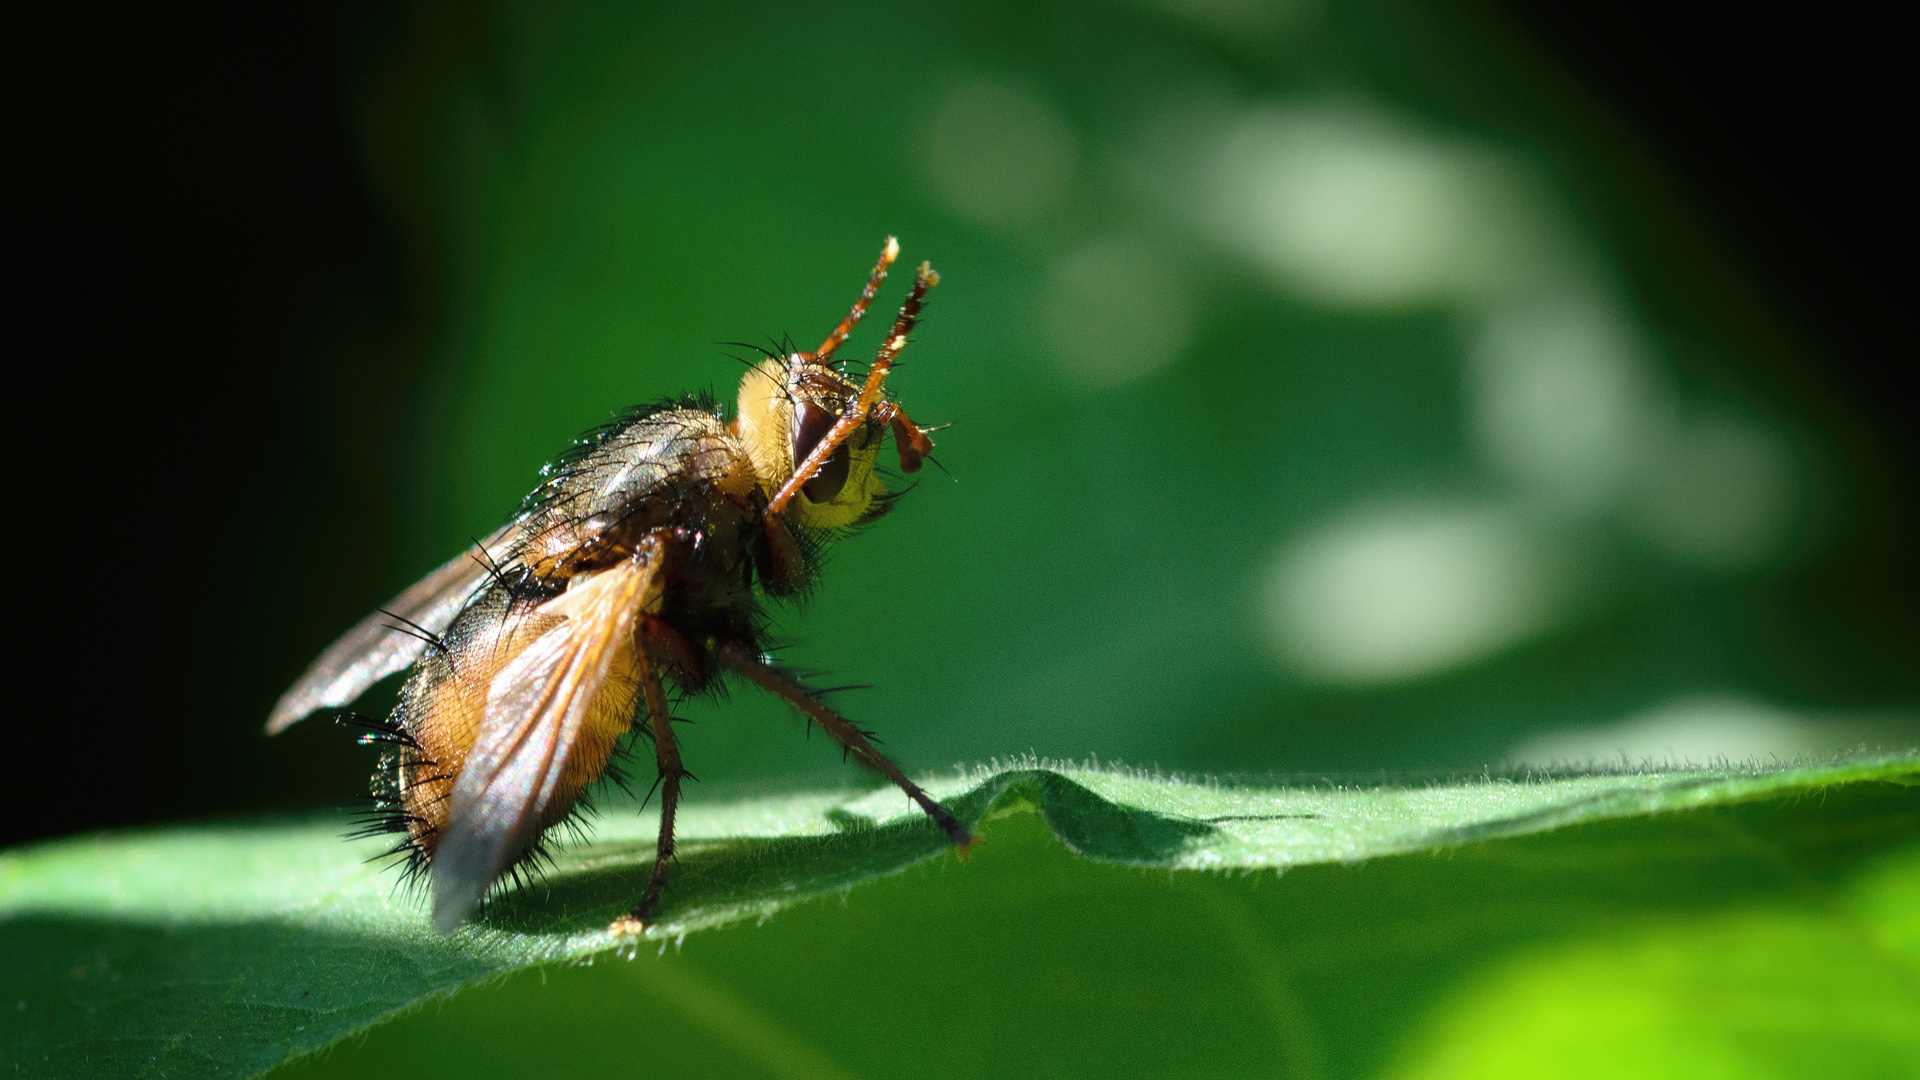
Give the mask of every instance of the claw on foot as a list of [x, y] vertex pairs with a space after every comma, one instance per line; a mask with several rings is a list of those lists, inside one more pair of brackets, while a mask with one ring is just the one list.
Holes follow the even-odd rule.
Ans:
[[617, 936], [642, 936], [647, 928], [647, 924], [641, 920], [631, 915], [627, 915], [617, 919], [608, 926], [608, 933]]

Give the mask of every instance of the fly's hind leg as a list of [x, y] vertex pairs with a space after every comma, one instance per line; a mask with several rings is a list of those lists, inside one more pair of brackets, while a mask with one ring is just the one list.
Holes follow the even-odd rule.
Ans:
[[816, 699], [803, 687], [736, 644], [728, 642], [720, 646], [719, 659], [723, 665], [794, 705], [849, 751], [894, 783], [928, 814], [963, 854], [977, 840], [954, 816], [910, 779], [892, 762], [877, 750], [856, 726]]
[[636, 651], [640, 681], [656, 752], [661, 800], [661, 817], [656, 849], [657, 857], [643, 896], [633, 911], [610, 926], [611, 932], [634, 934], [643, 931], [658, 904], [674, 854], [675, 817], [683, 779], [686, 775], [672, 728], [667, 699], [656, 670], [644, 646]]

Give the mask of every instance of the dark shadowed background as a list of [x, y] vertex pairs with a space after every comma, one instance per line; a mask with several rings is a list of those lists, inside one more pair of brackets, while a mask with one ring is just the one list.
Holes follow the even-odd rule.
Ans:
[[[1784, 755], [1911, 738], [1920, 669], [1913, 589], [1915, 405], [1906, 388], [1904, 173], [1895, 166], [1892, 30], [1840, 9], [1790, 23], [1734, 22], [1706, 4], [1247, 4], [1144, 0], [1134, 4], [647, 8], [314, 4], [72, 12], [15, 30], [15, 437], [24, 473], [12, 518], [26, 580], [3, 842], [159, 819], [338, 801], [363, 789], [368, 756], [322, 719], [269, 742], [258, 729], [274, 697], [338, 630], [505, 516], [542, 461], [619, 406], [738, 378], [723, 341], [824, 335], [889, 231], [946, 274], [896, 387], [921, 423], [943, 422], [941, 461], [889, 522], [839, 547], [820, 595], [781, 622], [796, 661], [875, 688], [843, 700], [913, 770], [1026, 752], [1232, 772], [1449, 770], [1606, 756]], [[688, 764], [707, 779], [832, 782], [843, 766], [773, 705], [694, 705]]]

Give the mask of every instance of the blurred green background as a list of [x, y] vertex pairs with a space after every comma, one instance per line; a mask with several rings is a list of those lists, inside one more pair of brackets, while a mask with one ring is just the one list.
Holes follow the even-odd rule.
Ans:
[[[842, 702], [918, 769], [1024, 753], [1212, 771], [1470, 769], [1506, 761], [1787, 754], [1888, 737], [1900, 721], [1859, 704], [1912, 691], [1915, 669], [1847, 639], [1874, 635], [1872, 610], [1806, 611], [1782, 580], [1828, 561], [1860, 516], [1843, 441], [1783, 375], [1812, 357], [1698, 228], [1660, 219], [1662, 192], [1636, 185], [1523, 54], [1470, 12], [1363, 5], [1174, 3], [1025, 5], [417, 7], [362, 28], [350, 114], [374, 197], [405, 230], [410, 263], [435, 266], [442, 294], [396, 500], [392, 587], [502, 520], [556, 447], [625, 404], [702, 386], [729, 397], [740, 368], [717, 341], [818, 340], [843, 311], [884, 234], [946, 275], [894, 387], [922, 423], [943, 423], [941, 463], [884, 526], [837, 547], [820, 594], [779, 624], [792, 662], [875, 687]], [[702, 777], [837, 775], [837, 756], [797, 744], [781, 707], [746, 696], [695, 710], [685, 752]]]
[[[1710, 72], [1634, 113], [1648, 123], [1693, 108], [1682, 156], [1743, 130], [1790, 140], [1746, 186], [1731, 150], [1691, 174], [1725, 201], [1710, 207], [1566, 57], [1621, 76], [1717, 22], [1669, 23], [1669, 38], [1538, 8], [1285, 0], [1143, 0], [1032, 5], [321, 5], [130, 17], [118, 36], [70, 26], [40, 88], [67, 141], [39, 156], [53, 331], [32, 399], [76, 436], [38, 442], [26, 489], [44, 505], [69, 505], [74, 474], [113, 476], [108, 528], [70, 529], [68, 564], [139, 566], [137, 588], [109, 574], [43, 578], [63, 643], [130, 617], [134, 646], [103, 665], [59, 648], [47, 660], [141, 716], [98, 754], [88, 799], [19, 798], [8, 836], [349, 797], [369, 759], [322, 720], [269, 743], [256, 727], [274, 697], [337, 631], [500, 520], [567, 440], [623, 406], [709, 386], [730, 400], [742, 341], [817, 341], [841, 315], [885, 234], [946, 275], [894, 386], [920, 422], [941, 425], [939, 461], [884, 525], [837, 546], [819, 595], [778, 622], [792, 662], [873, 687], [841, 701], [911, 770], [1024, 754], [1234, 773], [1426, 773], [1559, 761], [1766, 756], [1912, 741], [1919, 686], [1910, 410], [1892, 396], [1869, 232], [1801, 249], [1850, 258], [1785, 259], [1754, 221], [1809, 222], [1807, 236], [1874, 220], [1872, 159], [1788, 160], [1817, 137], [1870, 154], [1872, 112], [1847, 120], [1785, 91], [1716, 116]], [[767, 700], [692, 705], [687, 761], [707, 781], [837, 782], [846, 769]], [[60, 725], [32, 725], [21, 738], [58, 752]], [[1743, 261], [1758, 235], [1775, 281]], [[67, 709], [57, 683], [36, 716]]]
[[[53, 622], [16, 727], [5, 840], [187, 816], [337, 803], [363, 791], [370, 757], [322, 720], [268, 742], [257, 729], [273, 699], [338, 631], [508, 514], [546, 459], [620, 407], [706, 386], [731, 399], [739, 341], [817, 341], [841, 315], [885, 234], [945, 275], [893, 385], [920, 423], [941, 424], [939, 460], [888, 521], [835, 547], [820, 593], [778, 622], [791, 662], [873, 687], [838, 699], [912, 772], [1028, 753], [1211, 773], [1387, 778], [1566, 762], [1773, 757], [1919, 741], [1912, 401], [1891, 391], [1908, 346], [1892, 292], [1887, 114], [1859, 52], [1897, 38], [1817, 20], [1766, 36], [1701, 9], [1652, 5], [1583, 18], [1544, 4], [1118, 0], [1108, 3], [925, 5], [332, 4], [126, 12], [56, 27], [27, 95], [43, 113], [23, 181], [44, 331], [17, 401], [54, 435], [27, 436], [24, 520], [61, 545], [34, 565], [28, 609]], [[1000, 833], [964, 879], [945, 864], [771, 922], [690, 940], [684, 960], [539, 973], [411, 1017], [330, 1066], [343, 1076], [472, 1058], [472, 1071], [537, 1072], [554, 1052], [603, 1069], [680, 1038], [676, 1074], [885, 1072], [892, 1061], [1034, 1065], [1162, 1076], [1203, 1058], [1222, 1076], [1262, 1070], [1269, 1036], [1294, 1073], [1446, 1075], [1448, 1060], [1586, 1063], [1600, 1076], [1658, 1060], [1687, 1075], [1761, 1073], [1854, 1023], [1864, 1046], [1895, 1045], [1906, 1007], [1873, 982], [1911, 905], [1912, 854], [1861, 862], [1912, 829], [1910, 793], [1873, 791], [1840, 808], [1750, 809], [1272, 879], [1161, 879], [1074, 861], [1035, 835]], [[746, 692], [690, 707], [684, 749], [708, 796], [864, 781], [778, 707]], [[958, 1025], [917, 998], [920, 971], [962, 1002]], [[829, 991], [877, 1018], [820, 1020]], [[1537, 1005], [1527, 1037], [1501, 1041], [1502, 1018]], [[1797, 1043], [1780, 1021], [1829, 1025]]]

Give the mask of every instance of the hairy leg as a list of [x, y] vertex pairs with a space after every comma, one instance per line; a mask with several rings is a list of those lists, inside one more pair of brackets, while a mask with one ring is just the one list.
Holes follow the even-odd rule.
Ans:
[[640, 901], [629, 915], [615, 922], [610, 928], [614, 933], [637, 933], [643, 930], [658, 903], [674, 853], [675, 818], [684, 771], [671, 723], [666, 696], [646, 648], [637, 650], [642, 689], [656, 752], [661, 800], [661, 818], [656, 848], [657, 856], [647, 887]]
[[857, 727], [809, 694], [805, 688], [734, 643], [725, 643], [719, 649], [719, 659], [724, 666], [788, 701], [816, 722], [844, 747], [898, 786], [933, 819], [963, 853], [976, 839], [953, 815], [901, 772], [897, 766], [877, 750]]

